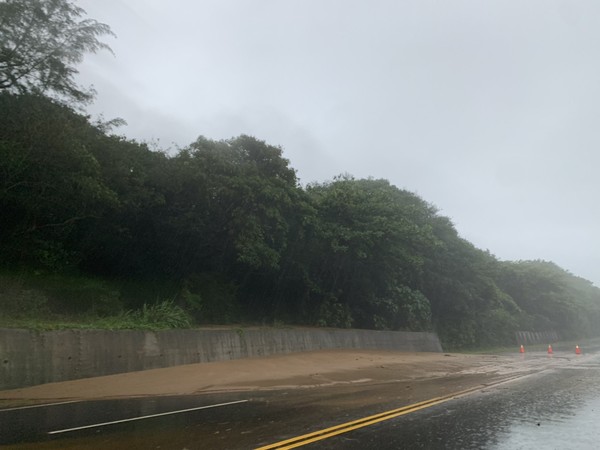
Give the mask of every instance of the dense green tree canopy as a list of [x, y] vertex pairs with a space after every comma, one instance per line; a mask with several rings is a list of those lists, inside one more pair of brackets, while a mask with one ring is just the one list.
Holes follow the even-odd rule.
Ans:
[[[400, 330], [436, 330], [445, 345], [455, 348], [513, 343], [515, 330], [554, 331], [565, 337], [600, 335], [600, 289], [547, 261], [502, 262], [460, 237], [453, 224], [423, 199], [382, 179], [355, 179], [347, 174], [302, 188], [282, 149], [246, 135], [219, 142], [202, 137], [171, 155], [111, 133], [107, 124], [94, 123], [66, 104], [89, 101], [93, 94], [75, 83], [76, 67], [86, 53], [110, 48], [98, 38], [112, 34], [108, 26], [84, 17], [84, 11], [69, 0], [0, 0], [0, 270], [11, 273], [20, 270], [15, 285], [22, 286], [23, 274], [46, 275], [63, 285], [51, 306], [46, 304], [46, 294], [8, 293], [0, 288], [0, 314], [37, 310], [46, 313], [126, 314], [125, 309], [143, 305], [143, 315], [154, 315], [166, 309], [177, 312], [177, 323], [187, 325], [190, 313], [197, 323], [253, 322]], [[79, 276], [85, 281], [64, 287]]]
[[59, 105], [46, 98], [31, 95], [15, 96], [0, 93], [0, 188], [0, 202], [3, 211], [0, 217], [1, 239], [5, 244], [5, 258], [19, 253], [25, 261], [46, 258], [49, 264], [59, 264], [71, 258], [65, 246], [70, 236], [81, 222], [99, 218], [105, 209], [118, 201], [117, 196], [102, 180], [100, 164], [86, 146], [89, 134], [94, 132], [85, 118], [75, 114], [65, 106]]
[[0, 267], [51, 274], [81, 274], [121, 283], [121, 290], [101, 288], [98, 301], [90, 305], [87, 295], [73, 295], [60, 301], [61, 309], [119, 312], [118, 308], [139, 307], [139, 294], [128, 287], [132, 282], [156, 303], [166, 294], [193, 315], [197, 323], [222, 323], [242, 321], [398, 330], [435, 330], [449, 347], [480, 346], [513, 342], [515, 330], [555, 331], [566, 337], [597, 335], [600, 318], [600, 289], [548, 262], [502, 262], [460, 237], [451, 221], [418, 196], [380, 179], [356, 179], [348, 175], [302, 187], [280, 148], [246, 135], [218, 142], [202, 137], [171, 155], [116, 135], [66, 106], [39, 95], [1, 92], [0, 100]]
[[348, 312], [355, 319], [355, 325], [363, 327], [390, 328], [414, 327], [407, 313], [403, 319], [398, 318], [402, 311], [423, 311], [424, 318], [417, 314], [414, 319], [421, 326], [428, 327], [429, 313], [429, 301], [413, 289], [418, 289], [424, 261], [423, 252], [438, 245], [428, 222], [435, 210], [412, 193], [400, 190], [385, 180], [356, 180], [348, 176], [342, 176], [329, 183], [308, 186], [308, 193], [317, 211], [318, 236], [311, 249], [314, 255], [319, 255], [313, 263], [312, 276], [327, 300], [326, 307], [334, 307]]

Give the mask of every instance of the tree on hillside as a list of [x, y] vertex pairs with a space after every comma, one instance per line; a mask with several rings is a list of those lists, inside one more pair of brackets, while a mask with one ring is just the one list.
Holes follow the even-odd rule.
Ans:
[[498, 278], [498, 284], [502, 290], [509, 294], [521, 308], [529, 314], [531, 318], [528, 328], [536, 330], [552, 329], [558, 331], [564, 337], [574, 337], [593, 334], [600, 314], [600, 290], [587, 281], [577, 277], [551, 262], [536, 260], [531, 261], [503, 262]]
[[357, 180], [348, 176], [342, 176], [329, 183], [310, 185], [307, 189], [317, 211], [318, 218], [317, 229], [318, 234], [311, 244], [310, 252], [314, 255], [311, 262], [311, 279], [318, 288], [314, 299], [319, 315], [318, 322], [333, 326], [354, 326], [384, 329], [428, 329], [430, 313], [429, 302], [418, 290], [424, 261], [422, 254], [439, 244], [431, 233], [429, 222], [435, 213], [434, 209], [416, 195], [396, 188], [386, 180], [363, 179]]
[[147, 145], [125, 139], [119, 136], [108, 136], [100, 130], [92, 134], [85, 145], [100, 165], [101, 179], [109, 188], [117, 194], [118, 199], [100, 220], [85, 223], [90, 227], [82, 230], [82, 235], [79, 240], [82, 246], [84, 258], [82, 267], [97, 273], [114, 275], [137, 276], [151, 272], [156, 273], [156, 267], [150, 269], [154, 264], [155, 259], [149, 256], [149, 249], [155, 247], [156, 236], [147, 237], [154, 229], [156, 218], [165, 202], [165, 193], [170, 185], [168, 156], [162, 152], [150, 150]]
[[290, 168], [280, 149], [248, 136], [241, 136], [227, 141], [216, 141], [200, 138], [173, 158], [167, 168], [169, 173], [165, 207], [160, 213], [157, 227], [165, 237], [170, 237], [164, 243], [170, 256], [174, 258], [170, 267], [180, 273], [207, 269], [227, 272], [239, 265], [253, 269], [274, 269], [278, 267], [282, 250], [286, 247], [288, 228], [286, 213], [294, 210], [294, 201], [298, 191], [295, 171]]
[[[167, 162], [162, 183], [165, 202], [154, 209], [152, 227], [146, 227], [146, 232], [138, 234], [137, 239], [147, 240], [148, 245], [156, 255], [154, 259], [159, 262], [158, 271], [183, 280], [188, 290], [203, 297], [205, 316], [222, 317], [229, 314], [225, 305], [212, 305], [213, 301], [220, 303], [214, 294], [214, 290], [240, 293], [236, 300], [254, 315], [267, 314], [273, 307], [274, 292], [278, 289], [283, 257], [287, 254], [288, 244], [297, 231], [298, 215], [302, 208], [296, 174], [282, 154], [282, 150], [249, 136], [242, 136], [224, 141], [213, 141], [201, 137]], [[212, 313], [213, 307], [222, 311]]]
[[511, 298], [496, 285], [495, 278], [499, 263], [494, 256], [477, 248], [471, 243], [460, 237], [449, 218], [437, 216], [432, 222], [432, 231], [441, 244], [425, 255], [424, 274], [422, 292], [431, 301], [432, 319], [436, 330], [446, 344], [456, 348], [461, 347], [494, 343], [511, 343], [521, 315], [521, 311]]
[[98, 162], [87, 148], [90, 136], [97, 133], [85, 117], [44, 97], [32, 95], [13, 95], [0, 92], [0, 211], [0, 251], [5, 262], [43, 265], [54, 269], [66, 263], [73, 264], [73, 257], [67, 255], [66, 243], [79, 223], [99, 217], [106, 208], [117, 201], [116, 193], [106, 186], [101, 177], [101, 169]]
[[86, 52], [94, 53], [103, 49], [111, 51], [108, 45], [98, 40], [101, 35], [113, 35], [109, 26], [92, 19], [82, 19], [86, 12], [68, 0], [0, 0], [0, 89], [13, 93], [34, 93], [54, 96], [63, 100], [86, 102], [93, 98], [93, 90], [82, 87], [75, 82], [74, 77], [78, 72], [74, 65], [81, 62]]

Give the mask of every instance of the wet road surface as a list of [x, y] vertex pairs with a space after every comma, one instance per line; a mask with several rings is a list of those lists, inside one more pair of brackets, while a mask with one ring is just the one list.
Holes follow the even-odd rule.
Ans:
[[465, 397], [359, 430], [303, 447], [325, 449], [341, 448], [348, 449], [488, 449], [600, 449], [600, 362], [597, 358], [571, 367], [552, 370], [517, 381], [480, 391], [476, 394]]
[[[244, 449], [265, 446], [302, 435], [459, 391], [474, 385], [475, 376], [463, 375], [454, 379], [444, 379], [444, 389], [436, 389], [440, 380], [423, 380], [414, 384], [397, 383], [213, 394], [179, 397], [159, 397], [74, 403], [50, 406], [0, 411], [0, 443], [12, 448], [78, 448]], [[590, 355], [579, 358], [558, 355], [552, 363], [523, 378], [487, 388], [479, 388], [473, 393], [306, 445], [304, 448], [396, 449], [401, 448], [487, 448], [504, 449], [527, 448], [598, 448], [600, 415], [600, 356]], [[548, 362], [544, 354], [525, 356], [537, 365]], [[66, 431], [95, 424], [104, 425]], [[500, 379], [489, 376], [489, 383]]]

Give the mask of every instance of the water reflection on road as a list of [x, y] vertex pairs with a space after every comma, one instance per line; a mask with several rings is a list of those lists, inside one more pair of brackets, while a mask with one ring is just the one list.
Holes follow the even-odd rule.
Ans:
[[545, 395], [533, 402], [525, 405], [512, 413], [511, 422], [508, 428], [498, 436], [498, 444], [492, 447], [497, 450], [543, 448], [578, 449], [596, 449], [600, 447], [599, 419], [600, 415], [600, 366], [588, 364], [575, 369], [563, 369], [567, 386], [562, 383], [558, 386], [548, 385], [545, 389]]
[[[556, 367], [504, 385], [483, 389], [480, 393], [468, 396], [360, 430], [307, 446], [308, 449], [455, 449], [493, 449], [497, 450], [532, 449], [600, 449], [600, 360], [598, 356], [587, 355], [583, 358], [567, 356]], [[542, 354], [528, 357], [541, 358]]]
[[506, 438], [493, 448], [498, 450], [513, 449], [549, 448], [572, 449], [596, 449], [600, 447], [598, 427], [600, 407], [600, 398], [596, 398], [570, 416], [545, 417], [540, 425], [529, 423], [512, 425], [508, 432]]

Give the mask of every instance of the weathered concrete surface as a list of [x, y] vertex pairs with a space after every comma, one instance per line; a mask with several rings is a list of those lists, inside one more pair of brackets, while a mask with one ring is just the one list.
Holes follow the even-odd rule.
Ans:
[[537, 344], [549, 344], [557, 342], [561, 339], [559, 335], [556, 331], [543, 331], [539, 332], [529, 331], [515, 331], [516, 345]]
[[9, 389], [46, 383], [188, 364], [325, 349], [372, 349], [406, 351], [440, 352], [442, 348], [438, 338], [434, 333], [325, 329], [245, 329], [223, 330], [173, 330], [156, 332], [144, 331], [72, 330], [41, 332], [15, 329], [0, 329], [0, 389]]

